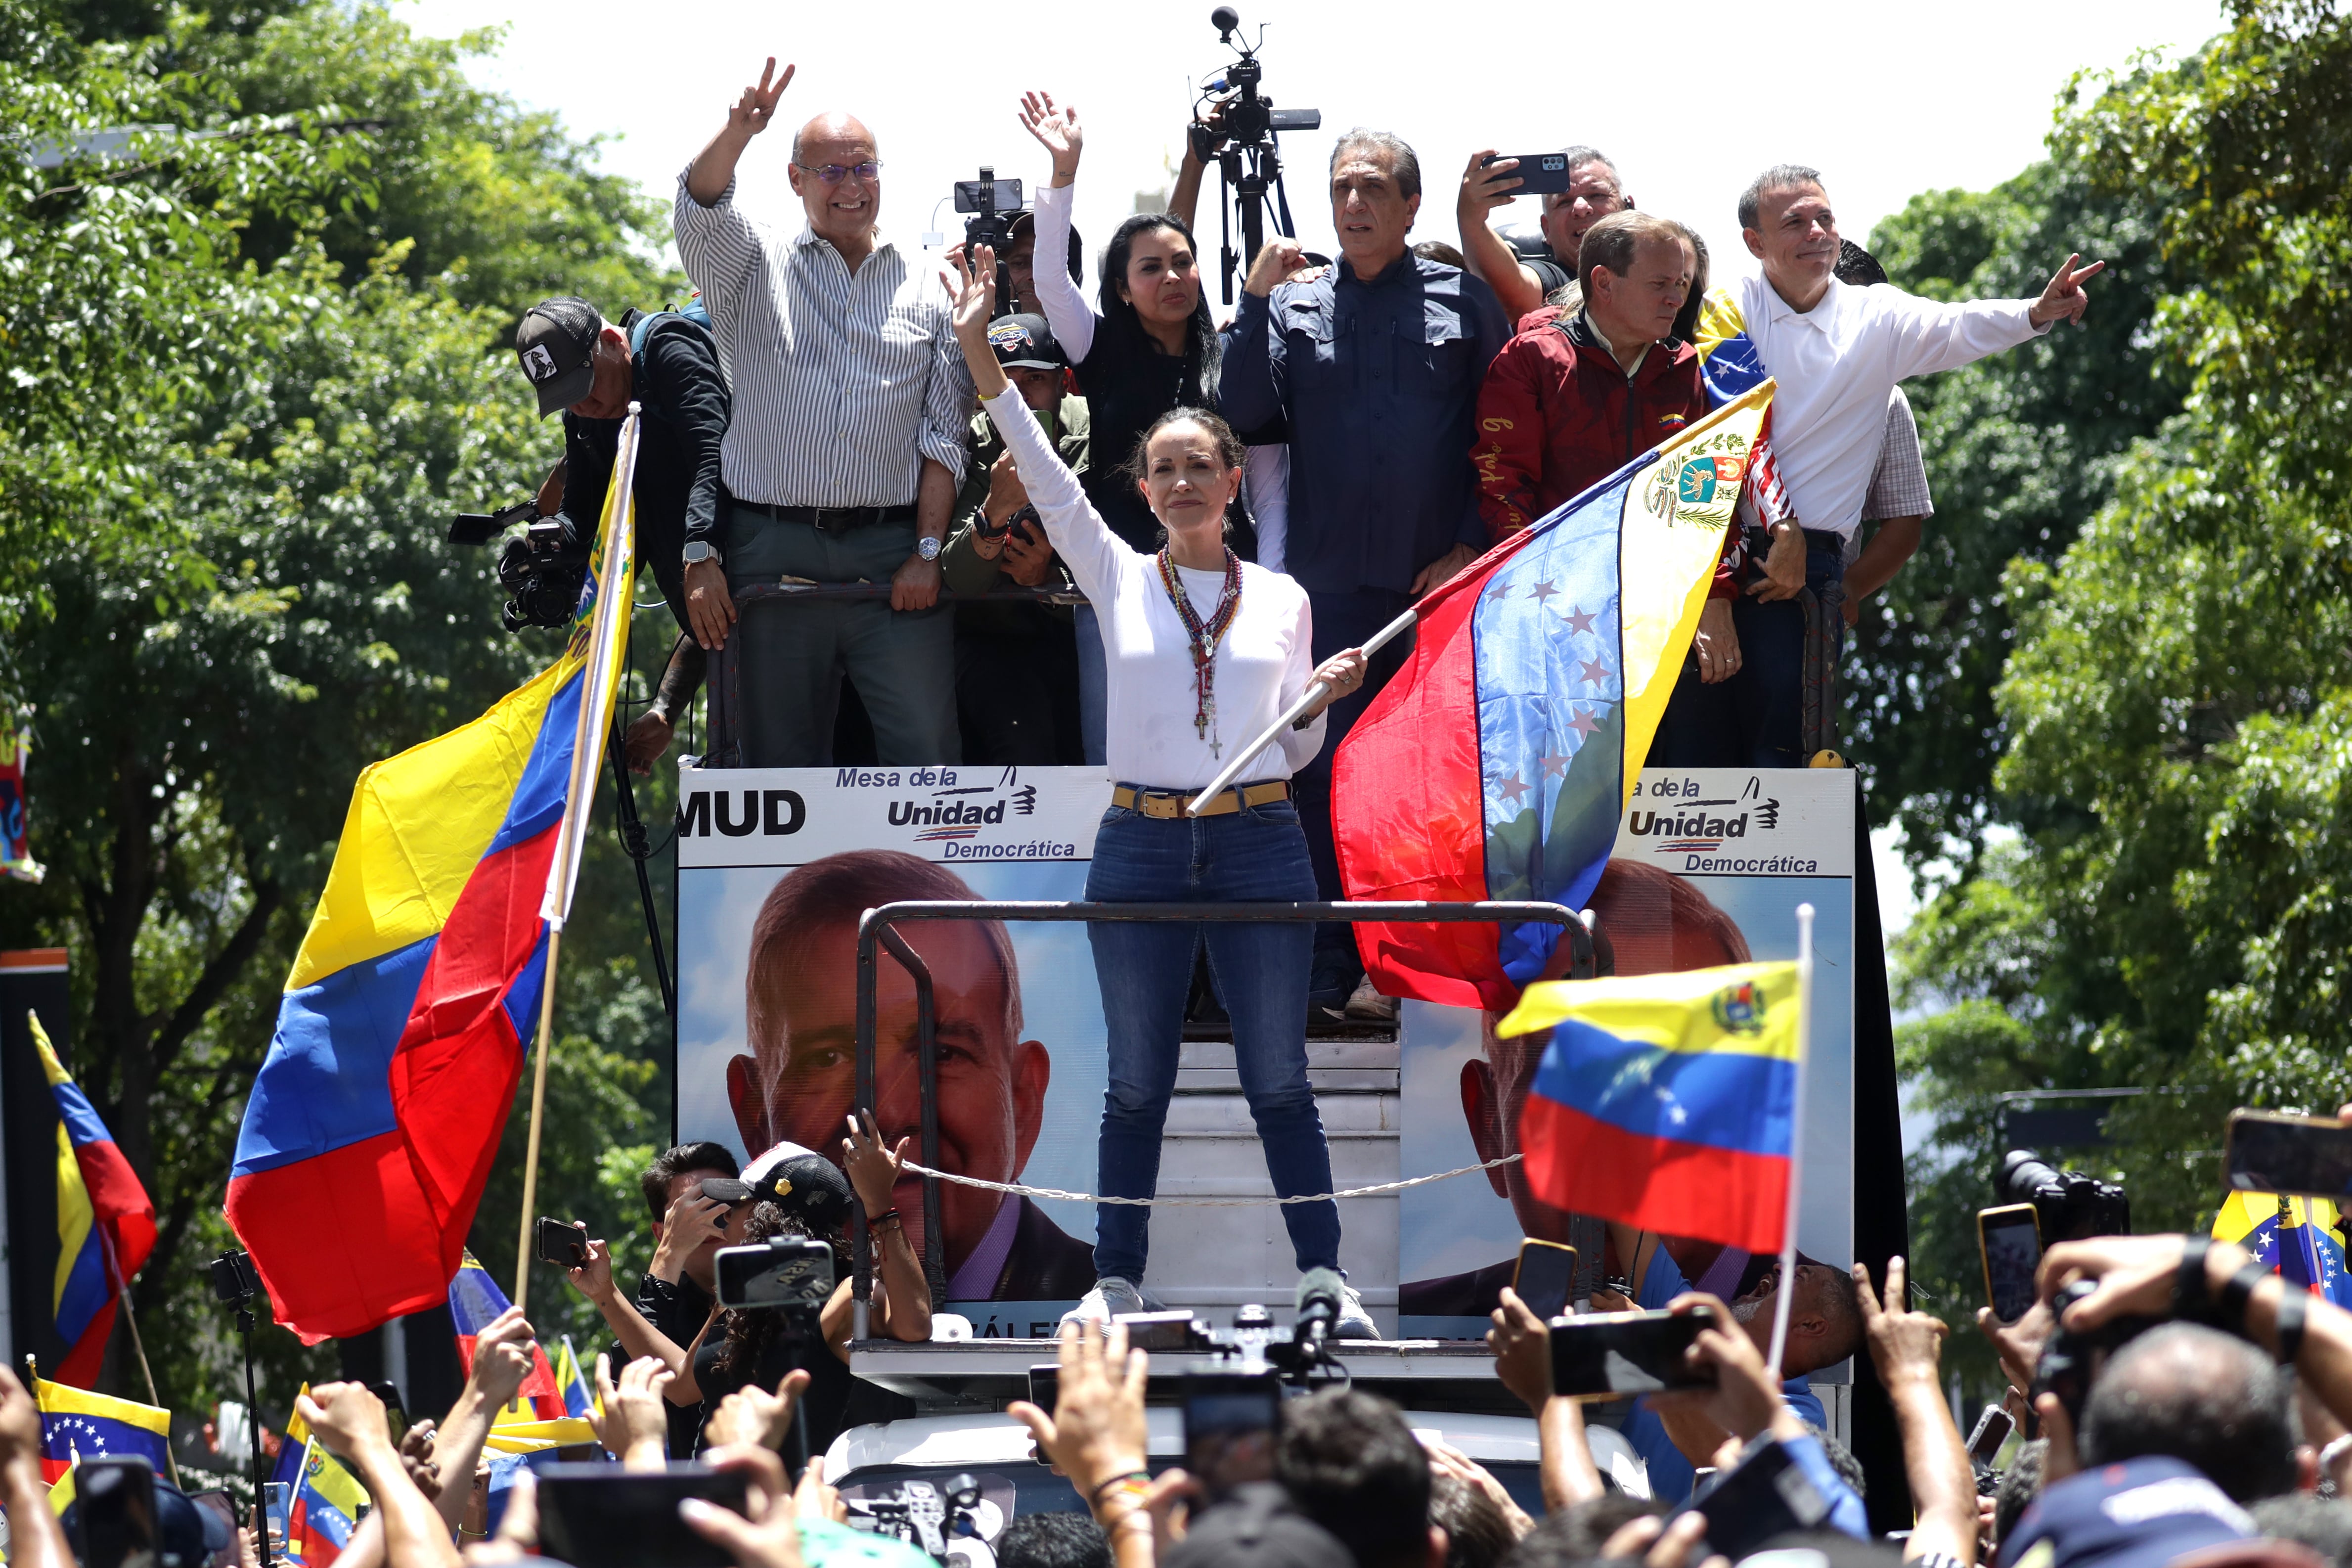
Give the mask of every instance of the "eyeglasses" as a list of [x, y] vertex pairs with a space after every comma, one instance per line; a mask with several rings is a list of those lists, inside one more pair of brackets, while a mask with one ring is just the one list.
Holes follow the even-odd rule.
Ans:
[[846, 176], [854, 174], [862, 181], [872, 182], [877, 178], [881, 164], [879, 161], [867, 161], [850, 165], [828, 164], [821, 166], [799, 164], [795, 166], [814, 174], [826, 185], [837, 184]]

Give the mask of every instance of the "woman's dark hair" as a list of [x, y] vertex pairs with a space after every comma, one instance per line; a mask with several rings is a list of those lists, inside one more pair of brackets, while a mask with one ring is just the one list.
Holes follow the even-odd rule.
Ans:
[[[1121, 297], [1137, 235], [1158, 229], [1166, 228], [1180, 234], [1194, 253], [1196, 271], [1201, 271], [1200, 251], [1188, 225], [1171, 213], [1136, 214], [1123, 221], [1108, 242], [1100, 268], [1099, 311], [1101, 325], [1097, 335], [1110, 334], [1117, 348], [1131, 353], [1160, 352], [1132, 303]], [[1205, 405], [1214, 400], [1220, 344], [1207, 296], [1205, 273], [1202, 271], [1202, 288], [1188, 325], [1184, 373], [1178, 395], [1181, 403]]]
[[1197, 422], [1212, 437], [1223, 466], [1229, 469], [1244, 467], [1247, 447], [1221, 416], [1203, 407], [1179, 405], [1161, 414], [1139, 435], [1136, 446], [1121, 468], [1121, 474], [1131, 484], [1141, 484], [1149, 475], [1149, 452], [1152, 439], [1163, 429], [1178, 422]]
[[[755, 1375], [762, 1352], [785, 1326], [786, 1313], [773, 1309], [728, 1310], [723, 1318], [724, 1337], [716, 1365], [725, 1374]], [[809, 1235], [799, 1217], [789, 1215], [776, 1204], [763, 1201], [754, 1205], [742, 1245], [757, 1245], [783, 1235]], [[827, 1243], [834, 1251], [835, 1278], [843, 1277], [850, 1266], [849, 1248], [845, 1236], [837, 1234], [812, 1237]]]
[[1694, 342], [1699, 315], [1710, 283], [1710, 257], [1704, 238], [1690, 226], [1676, 224], [1693, 248], [1695, 263], [1693, 280], [1688, 295], [1671, 329], [1670, 335], [1683, 342]]

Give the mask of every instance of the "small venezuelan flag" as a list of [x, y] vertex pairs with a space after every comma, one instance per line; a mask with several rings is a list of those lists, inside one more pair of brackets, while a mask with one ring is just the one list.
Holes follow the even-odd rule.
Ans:
[[1797, 965], [1782, 962], [1582, 982], [1533, 984], [1496, 1030], [1505, 1037], [1553, 1030], [1523, 1112], [1519, 1134], [1530, 1187], [1545, 1203], [1653, 1230], [1720, 1242], [1762, 1255], [1780, 1249], [1787, 1217], [1799, 1062]]
[[167, 1452], [172, 1414], [167, 1410], [37, 1378], [34, 1391], [42, 1423], [42, 1468], [44, 1480], [54, 1486], [79, 1459], [138, 1457], [146, 1458], [159, 1476], [169, 1475]]
[[70, 1348], [58, 1369], [59, 1381], [87, 1388], [96, 1381], [123, 1285], [143, 1266], [157, 1237], [152, 1203], [100, 1117], [61, 1064], [37, 1015], [28, 1014], [31, 1033], [59, 1114], [56, 1172], [59, 1258], [52, 1291], [57, 1331]]
[[355, 1531], [360, 1512], [370, 1503], [365, 1488], [341, 1460], [316, 1442], [299, 1414], [299, 1399], [310, 1391], [307, 1382], [298, 1394], [297, 1406], [289, 1417], [271, 1480], [289, 1485], [291, 1505], [284, 1558], [294, 1568], [329, 1568]]
[[[512, 1304], [469, 1250], [462, 1254], [460, 1268], [448, 1285], [447, 1296], [460, 1359], [467, 1376], [471, 1376], [477, 1337]], [[552, 1367], [543, 1349], [534, 1341], [531, 1348], [532, 1364], [520, 1387], [517, 1402], [507, 1408], [514, 1419], [529, 1421], [557, 1419], [567, 1414]], [[493, 1424], [509, 1424], [509, 1415], [502, 1412]], [[529, 1414], [521, 1414], [516, 1406], [527, 1407]]]
[[2343, 1244], [2338, 1232], [2339, 1215], [2336, 1205], [2326, 1199], [2249, 1192], [2231, 1192], [2221, 1205], [2211, 1231], [2212, 1237], [2241, 1245], [2289, 1282], [2339, 1306], [2352, 1307], [2352, 1274], [2348, 1274]]

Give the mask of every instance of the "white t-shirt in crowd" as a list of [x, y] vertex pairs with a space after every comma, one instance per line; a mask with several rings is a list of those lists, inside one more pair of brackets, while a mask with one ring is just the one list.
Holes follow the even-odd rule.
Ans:
[[[1314, 668], [1310, 613], [1306, 592], [1288, 577], [1246, 562], [1240, 566], [1241, 603], [1213, 657], [1215, 710], [1213, 728], [1206, 738], [1196, 731], [1196, 694], [1190, 639], [1160, 574], [1155, 556], [1134, 551], [1103, 522], [1013, 387], [985, 404], [1008, 447], [1054, 547], [1093, 606], [1101, 626], [1108, 672], [1105, 751], [1113, 779], [1151, 788], [1183, 790], [1207, 785], [1242, 746], [1273, 722], [1307, 687]], [[1289, 777], [1315, 756], [1324, 743], [1325, 720], [1319, 713], [1303, 731], [1287, 727], [1238, 775], [1244, 783]], [[1178, 576], [1196, 614], [1204, 623], [1215, 614], [1224, 574], [1179, 568]]]

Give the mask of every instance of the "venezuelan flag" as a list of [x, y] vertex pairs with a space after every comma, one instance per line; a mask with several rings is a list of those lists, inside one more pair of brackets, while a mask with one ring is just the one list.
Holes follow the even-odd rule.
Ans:
[[[1416, 606], [1415, 643], [1406, 666], [1375, 699], [1335, 754], [1333, 810], [1339, 869], [1351, 900], [1541, 900], [1580, 908], [1596, 885], [1696, 629], [1772, 394], [1766, 382], [1496, 546]], [[1560, 931], [1552, 925], [1363, 925], [1356, 928], [1359, 945], [1383, 994], [1502, 1012], [1549, 962]]]
[[[1712, 406], [1719, 407], [1748, 395], [1769, 379], [1733, 290], [1717, 287], [1704, 298], [1694, 334], [1694, 345], [1700, 361], [1703, 383]], [[1769, 412], [1755, 446], [1748, 496], [1756, 521], [1777, 521], [1790, 518], [1794, 509], [1780, 476], [1771, 440], [1771, 424]]]
[[332, 868], [286, 987], [274, 1038], [248, 1099], [228, 1188], [227, 1214], [271, 1297], [276, 1319], [307, 1343], [361, 1333], [439, 1301], [457, 1270], [539, 1015], [549, 935], [566, 917], [624, 654], [634, 565], [631, 495], [637, 428], [635, 417], [625, 426], [603, 528], [572, 640], [562, 658], [471, 723], [364, 770], [357, 782]]
[[87, 1388], [95, 1382], [115, 1317], [121, 1289], [143, 1267], [156, 1238], [153, 1205], [108, 1130], [60, 1062], [37, 1015], [27, 1014], [31, 1035], [59, 1113], [55, 1196], [60, 1254], [51, 1293], [58, 1333], [70, 1347], [58, 1369], [59, 1381]]
[[1496, 1026], [1504, 1037], [1552, 1029], [1522, 1116], [1519, 1134], [1529, 1186], [1546, 1203], [1650, 1229], [1720, 1242], [1760, 1255], [1780, 1251], [1787, 1215], [1798, 1070], [1798, 966], [1785, 961], [1593, 981], [1538, 983]]
[[[460, 1267], [448, 1284], [447, 1296], [460, 1359], [467, 1376], [472, 1374], [477, 1337], [512, 1304], [470, 1252], [463, 1252]], [[529, 1421], [554, 1419], [566, 1414], [553, 1370], [542, 1348], [534, 1341], [531, 1347], [532, 1364], [520, 1387], [517, 1402], [494, 1420], [494, 1425], [508, 1423], [509, 1418]]]
[[33, 1389], [42, 1422], [42, 1466], [44, 1480], [54, 1486], [79, 1458], [140, 1457], [146, 1458], [159, 1476], [170, 1474], [167, 1453], [171, 1422], [170, 1411], [37, 1378]]
[[582, 1367], [569, 1336], [561, 1338], [559, 1350], [553, 1360], [554, 1379], [561, 1394], [564, 1413], [571, 1417], [586, 1418], [594, 1413], [596, 1402], [594, 1393]]
[[[300, 1415], [298, 1402], [281, 1442], [271, 1480], [289, 1485], [291, 1503], [284, 1557], [295, 1568], [327, 1568], [349, 1543], [361, 1512], [371, 1501], [364, 1487], [341, 1460], [318, 1443]], [[299, 1394], [310, 1392], [306, 1382]]]
[[2336, 1205], [2326, 1199], [2234, 1191], [2226, 1196], [2210, 1232], [2214, 1238], [2237, 1243], [2289, 1282], [2339, 1306], [2352, 1307], [2352, 1282], [2339, 1230], [2340, 1217]]

